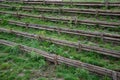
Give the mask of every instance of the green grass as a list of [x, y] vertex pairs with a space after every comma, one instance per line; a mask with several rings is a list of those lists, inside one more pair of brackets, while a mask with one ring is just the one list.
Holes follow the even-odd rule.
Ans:
[[69, 58], [78, 60], [92, 64], [97, 65], [103, 67], [104, 67], [115, 70], [119, 70], [120, 66], [120, 60], [118, 59], [113, 58], [109, 57], [105, 57], [102, 55], [92, 52], [88, 52], [84, 51], [80, 52], [77, 52], [76, 49], [62, 46], [57, 45], [44, 41], [41, 42], [36, 40], [30, 39], [25, 38], [16, 36], [14, 35], [10, 35], [1, 33], [0, 36], [1, 39], [3, 39], [19, 43], [29, 46], [43, 50], [45, 50], [45, 51], [53, 53], [59, 55]]
[[[36, 53], [30, 52], [32, 53], [27, 53], [20, 51], [17, 47], [17, 46], [11, 48], [6, 46], [0, 45], [0, 65], [1, 63], [0, 68], [0, 80], [29, 80], [33, 79], [38, 80], [51, 80], [55, 79], [68, 80], [81, 80], [79, 79], [86, 80], [112, 80], [110, 79], [109, 78], [105, 76], [100, 79], [100, 77], [94, 74], [88, 73], [90, 72], [86, 70], [81, 68], [77, 68], [65, 66], [64, 64], [58, 65], [55, 67], [55, 65], [51, 63], [45, 61], [45, 59], [39, 55], [34, 54]], [[52, 69], [52, 73], [51, 71]]]
[[[52, 63], [46, 61], [46, 59], [39, 55], [38, 55], [34, 52], [27, 53], [19, 50], [18, 46], [10, 47], [12, 48], [2, 45], [0, 45], [0, 80], [59, 80], [57, 79], [66, 80], [112, 80], [106, 76], [101, 77], [86, 70], [82, 68], [77, 68], [64, 65], [66, 64], [61, 64], [56, 66]], [[0, 19], [4, 19], [4, 21], [0, 23], [0, 27], [3, 28], [8, 29], [12, 29], [18, 31], [26, 32], [43, 36], [48, 37], [49, 37], [61, 40], [65, 40], [73, 42], [77, 42], [79, 41], [83, 44], [91, 46], [95, 45], [96, 46], [102, 47], [107, 49], [120, 51], [120, 45], [115, 45], [111, 43], [106, 43], [100, 39], [94, 38], [89, 39], [89, 38], [82, 36], [73, 35], [62, 33], [53, 32], [49, 31], [35, 29], [29, 28], [28, 29], [18, 26], [8, 24], [6, 20], [12, 20], [36, 24], [45, 25], [52, 27], [54, 26], [57, 27], [73, 29], [88, 31], [94, 32], [97, 31], [105, 33], [118, 34], [119, 36], [120, 32], [118, 28], [118, 30], [114, 30], [109, 28], [105, 28], [96, 26], [78, 25], [74, 25], [70, 23], [66, 24], [62, 22], [54, 22], [46, 21], [39, 19], [31, 18], [27, 18], [27, 17], [20, 20], [17, 18], [10, 15], [0, 15]], [[4, 39], [10, 41], [11, 41], [25, 45], [31, 47], [43, 50], [49, 53], [50, 54], [55, 54], [68, 58], [76, 60], [95, 65], [113, 70], [118, 71], [120, 71], [120, 59], [117, 59], [109, 56], [105, 56], [94, 52], [90, 52], [84, 51], [79, 52], [74, 48], [72, 48], [64, 46], [57, 45], [46, 41], [39, 41], [34, 39], [30, 39], [23, 37], [17, 36], [13, 34], [3, 33], [0, 32], [0, 39]], [[67, 14], [49, 13], [40, 13], [34, 10], [31, 12], [23, 11], [19, 10], [18, 12], [23, 13], [34, 15], [38, 15], [42, 14], [49, 17], [52, 16], [59, 18], [63, 17], [64, 18], [71, 18], [71, 16], [67, 16]], [[76, 8], [87, 9], [85, 8], [93, 9], [93, 8], [85, 7], [66, 6], [44, 5], [29, 5], [32, 6], [38, 7], [61, 8]], [[103, 21], [104, 20], [110, 22], [119, 22], [119, 18], [115, 17], [113, 18], [106, 16], [108, 17], [99, 16], [98, 19]], [[83, 14], [84, 15], [77, 15], [77, 19], [78, 18], [82, 20], [88, 19], [96, 21], [97, 20], [95, 17], [94, 19], [92, 15], [87, 15], [87, 16]], [[19, 7], [26, 4], [4, 3]], [[13, 8], [14, 9], [0, 9], [2, 11], [12, 11], [16, 12], [17, 11]], [[112, 7], [108, 10], [120, 10], [120, 8], [114, 7]], [[101, 9], [106, 10], [105, 6], [100, 8]], [[94, 0], [85, 0], [88, 1], [96, 1]], [[78, 1], [84, 1], [82, 0], [75, 0]], [[96, 0], [99, 1], [104, 1], [102, 0]], [[94, 8], [94, 9], [98, 9], [96, 8]], [[114, 0], [109, 0], [112, 1]]]
[[113, 33], [117, 34], [120, 33], [119, 29], [107, 28], [106, 28], [99, 26], [95, 26], [81, 25], [74, 25], [70, 23], [72, 22], [70, 22], [67, 24], [66, 24], [61, 21], [57, 22], [45, 21], [40, 19], [32, 18], [28, 17], [30, 18], [26, 17], [19, 20], [17, 20], [19, 19], [8, 14], [5, 15], [0, 15], [0, 18], [4, 19], [13, 20], [25, 22], [30, 23], [44, 25], [52, 27], [56, 27], [67, 28], [80, 30], [89, 31], [94, 31], [92, 32], [96, 31], [103, 32]]
[[86, 14], [88, 15], [84, 14], [73, 14], [65, 13], [61, 13], [57, 12], [59, 13], [51, 12], [46, 12], [48, 13], [44, 12], [40, 12], [36, 10], [33, 10], [29, 12], [30, 11], [15, 10], [17, 9], [13, 10], [12, 8], [13, 11], [10, 10], [12, 9], [0, 9], [2, 11], [13, 12], [17, 12], [25, 14], [34, 15], [39, 15], [37, 16], [42, 15], [43, 15], [47, 17], [52, 17], [59, 18], [63, 18], [74, 19], [75, 17], [79, 20], [89, 20], [96, 21], [101, 20], [99, 21], [113, 22], [119, 22], [120, 21], [118, 17], [112, 18], [109, 16], [104, 16], [104, 17], [99, 15], [96, 19], [95, 15]]
[[[90, 46], [94, 45], [92, 46], [99, 46], [105, 48], [116, 50], [120, 51], [120, 46], [119, 45], [115, 45], [111, 43], [106, 43], [100, 39], [95, 38], [91, 38], [89, 39], [88, 37], [75, 35], [67, 34], [62, 33], [60, 34], [56, 32], [47, 31], [43, 30], [39, 30], [30, 28], [28, 29], [21, 27], [13, 25], [8, 24], [6, 23], [2, 23], [0, 27], [5, 27], [3, 28], [11, 29], [24, 32], [32, 33], [33, 35], [33, 33], [39, 35], [47, 37], [49, 37], [61, 40], [65, 40], [73, 42], [78, 42], [79, 41], [83, 44], [85, 44]], [[40, 21], [39, 19], [38, 22], [36, 21], [38, 20], [28, 19], [30, 18], [26, 19], [26, 18], [22, 20], [20, 20], [26, 22], [26, 20], [29, 20], [31, 24], [33, 21], [36, 23], [39, 23]], [[42, 24], [47, 23], [49, 22], [41, 22]], [[5, 18], [4, 19], [7, 17], [8, 18], [10, 18], [6, 16], [4, 17], [5, 16], [1, 16]], [[15, 21], [18, 19], [14, 18]], [[74, 39], [73, 37], [74, 35]]]
[[[30, 29], [26, 30], [27, 29], [23, 28], [20, 27], [7, 24], [2, 24], [1, 27], [4, 27], [8, 29], [12, 29], [11, 28], [18, 31], [22, 31], [26, 32], [33, 33], [40, 35], [54, 38], [62, 40], [66, 40], [76, 42], [78, 42], [80, 39], [84, 41], [81, 41], [81, 43], [89, 45], [96, 45], [94, 44], [90, 42], [89, 43], [87, 39], [86, 39], [87, 41], [83, 40], [86, 38], [82, 37], [74, 36], [74, 37], [73, 39], [72, 35], [63, 34], [59, 34], [52, 32], [41, 30]], [[98, 60], [94, 61], [94, 60], [93, 55], [95, 55], [94, 53], [90, 52], [85, 52], [81, 53], [84, 54], [88, 53], [92, 54], [92, 58], [91, 56], [89, 60], [89, 58], [86, 54], [86, 58], [83, 58], [84, 55], [81, 57], [83, 59], [80, 59], [80, 56], [78, 52], [76, 52], [76, 49], [73, 49], [69, 48], [72, 55], [71, 56], [67, 54], [69, 53], [68, 51], [66, 55], [66, 51], [65, 47], [62, 48], [64, 49], [59, 49], [58, 51], [58, 49], [54, 44], [50, 46], [48, 46], [48, 44], [49, 43], [44, 42], [46, 43], [41, 45], [45, 46], [46, 44], [47, 46], [45, 48], [45, 49], [42, 47], [44, 51], [45, 50], [49, 51], [47, 52], [52, 52], [57, 54], [61, 54], [62, 52], [62, 56], [64, 56], [70, 58], [76, 59], [80, 60], [79, 59], [86, 62], [90, 62], [90, 63], [94, 64], [94, 63], [98, 65], [103, 66], [104, 64], [104, 60], [103, 62], [99, 63], [101, 61], [101, 59], [99, 59], [100, 61], [96, 61]], [[46, 21], [41, 22], [40, 20], [31, 18], [24, 18], [20, 20], [19, 20], [16, 18], [12, 17], [8, 15], [4, 15], [6, 16], [1, 16], [1, 18], [8, 19], [8, 20], [11, 19], [13, 20], [26, 22], [35, 23], [42, 24], [40, 23], [45, 24], [51, 25], [50, 24], [52, 25], [54, 23], [44, 22]], [[102, 43], [100, 40], [99, 45], [99, 46], [104, 47], [109, 49], [120, 50], [119, 46], [114, 46], [114, 48], [112, 44], [100, 44]], [[37, 48], [40, 46], [36, 47], [35, 43], [36, 44], [38, 44], [38, 40], [36, 43], [33, 41], [32, 41], [28, 44], [33, 46]], [[7, 37], [5, 38], [4, 34], [3, 36], [2, 34], [1, 38], [6, 39], [7, 38], [9, 41], [9, 37]], [[12, 37], [10, 37], [12, 41], [15, 40], [16, 42], [16, 40], [15, 36], [12, 40]], [[25, 45], [29, 43], [24, 43]], [[97, 55], [95, 56], [94, 57], [95, 57], [99, 54], [95, 54]], [[18, 37], [18, 41], [19, 43], [19, 39]], [[118, 67], [119, 69], [119, 66], [115, 66]], [[20, 41], [21, 43], [21, 38]], [[96, 38], [95, 40], [97, 41]], [[65, 53], [63, 53], [64, 51]], [[100, 64], [102, 63], [102, 65]], [[108, 64], [107, 65], [108, 67]], [[112, 67], [113, 69], [113, 66]]]
[[[8, 4], [20, 7], [21, 6], [28, 6], [39, 7], [43, 7], [56, 8], [56, 7], [59, 8], [73, 8], [86, 9], [99, 9], [108, 10], [105, 6], [103, 7], [91, 7], [81, 6], [77, 6], [67, 5], [69, 6], [65, 5], [61, 6], [57, 5], [52, 4], [54, 5], [44, 5], [40, 4], [42, 5], [38, 5], [34, 4], [36, 5], [32, 4], [28, 4], [18, 3], [13, 3], [15, 2], [11, 3], [1, 2], [1, 4]], [[120, 9], [120, 7], [109, 7], [109, 10], [116, 10], [116, 11]]]

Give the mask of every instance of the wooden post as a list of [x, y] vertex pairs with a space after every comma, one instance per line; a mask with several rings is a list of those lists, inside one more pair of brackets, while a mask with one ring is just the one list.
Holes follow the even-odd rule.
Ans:
[[71, 8], [73, 5], [73, 1], [71, 0], [70, 1]]
[[36, 12], [36, 10], [35, 6], [32, 6], [34, 12], [35, 10]]
[[76, 25], [78, 21], [76, 16], [75, 15], [74, 20], [75, 25]]
[[21, 17], [19, 13], [17, 12], [16, 11], [16, 15], [19, 20], [21, 19]]
[[57, 30], [59, 35], [61, 34], [60, 31], [59, 27]]
[[43, 21], [44, 20], [45, 22], [45, 18], [46, 19], [44, 15], [42, 13], [41, 17]]
[[96, 13], [95, 16], [97, 20], [98, 18], [99, 12], [96, 8]]
[[78, 52], [81, 52], [82, 50], [82, 46], [79, 40], [78, 43]]
[[44, 0], [43, 0], [43, 4], [46, 5], [46, 1]]
[[24, 28], [28, 29], [29, 23], [25, 23], [26, 27]]
[[101, 33], [100, 35], [102, 42], [104, 39], [104, 33]]
[[58, 63], [58, 56], [56, 56], [58, 55], [54, 56], [54, 59], [55, 69]]
[[62, 13], [62, 9], [60, 7], [59, 10], [59, 15]]
[[112, 76], [113, 80], [117, 80], [117, 73], [114, 71], [113, 70]]
[[109, 1], [107, 0], [105, 0], [105, 6], [108, 10], [109, 5]]

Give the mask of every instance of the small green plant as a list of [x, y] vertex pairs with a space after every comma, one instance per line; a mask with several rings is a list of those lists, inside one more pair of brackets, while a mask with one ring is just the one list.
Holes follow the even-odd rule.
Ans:
[[4, 25], [9, 23], [7, 22], [9, 21], [2, 19], [2, 21], [0, 21], [0, 24]]
[[7, 63], [4, 63], [0, 65], [0, 70], [6, 70], [10, 68], [11, 68], [11, 64]]
[[14, 46], [13, 46], [10, 51], [12, 54], [19, 54], [23, 52], [20, 50], [20, 46], [18, 45]]

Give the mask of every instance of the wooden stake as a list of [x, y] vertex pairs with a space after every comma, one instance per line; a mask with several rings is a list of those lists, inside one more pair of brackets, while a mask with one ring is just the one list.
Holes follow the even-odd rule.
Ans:
[[76, 25], [78, 21], [76, 15], [74, 18], [74, 22]]
[[59, 8], [59, 16], [62, 12], [62, 8]]
[[57, 54], [54, 58], [54, 61], [55, 67], [56, 67], [58, 63], [57, 59], [58, 61], [58, 57]]
[[117, 80], [117, 73], [114, 71], [113, 70], [112, 76], [113, 80]]
[[43, 20], [45, 20], [45, 16], [42, 14], [41, 16]]
[[102, 42], [104, 39], [104, 33], [101, 33], [100, 35]]
[[59, 35], [61, 34], [60, 31], [59, 27], [57, 30]]
[[71, 0], [70, 1], [71, 8], [73, 5], [73, 1]]
[[43, 4], [46, 5], [46, 1], [44, 0], [43, 0]]
[[109, 3], [108, 0], [105, 0], [105, 6], [108, 10]]
[[28, 29], [29, 23], [25, 23], [26, 27], [25, 25], [26, 29]]
[[17, 12], [16, 11], [16, 15], [19, 20], [21, 19], [21, 17], [19, 13]]
[[99, 12], [96, 8], [96, 12], [95, 17], [98, 18]]
[[82, 50], [82, 46], [79, 40], [78, 45], [78, 52], [81, 52]]

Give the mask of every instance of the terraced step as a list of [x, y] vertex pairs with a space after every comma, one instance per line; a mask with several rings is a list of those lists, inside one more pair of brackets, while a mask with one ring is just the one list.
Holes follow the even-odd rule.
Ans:
[[34, 48], [26, 46], [12, 42], [11, 42], [4, 40], [1, 39], [0, 41], [0, 45], [1, 44], [9, 46], [12, 46], [10, 47], [14, 46], [19, 45], [19, 49], [24, 51], [29, 52], [33, 51], [40, 55], [44, 57], [48, 60], [55, 63], [56, 65], [56, 63], [60, 64], [63, 63], [67, 65], [78, 67], [82, 67], [92, 72], [102, 75], [106, 75], [114, 79], [119, 80], [120, 76], [120, 73], [115, 71], [110, 70], [105, 68], [100, 67], [85, 63], [79, 61], [73, 60], [59, 56], [60, 55], [50, 54], [48, 53], [39, 49]]

